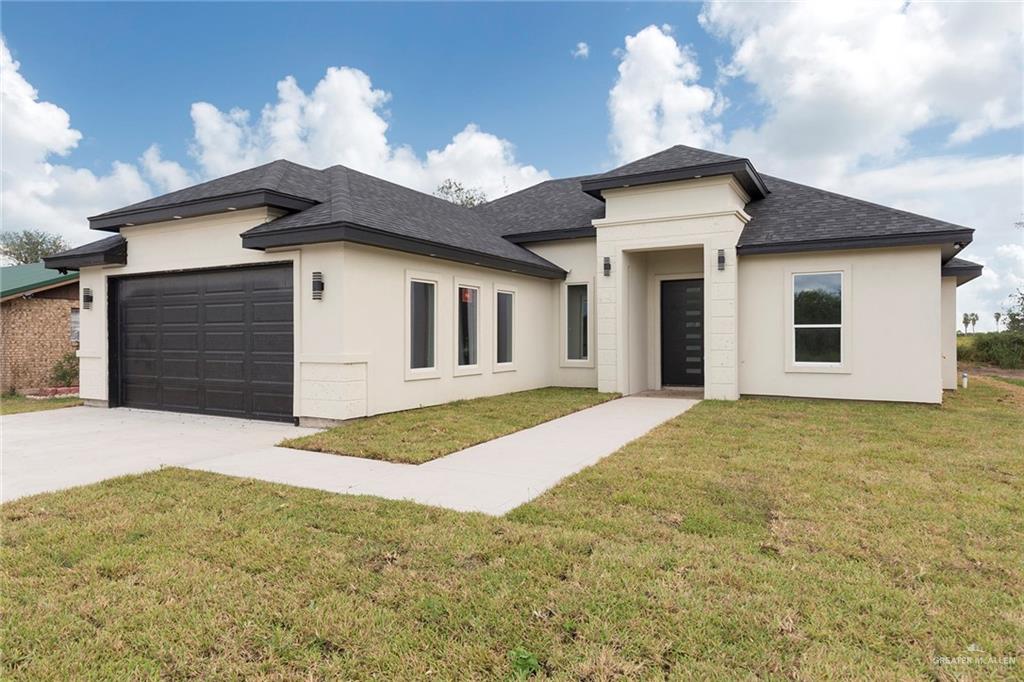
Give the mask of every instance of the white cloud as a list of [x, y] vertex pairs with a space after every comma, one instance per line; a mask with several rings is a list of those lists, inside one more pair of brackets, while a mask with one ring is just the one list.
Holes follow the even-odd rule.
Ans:
[[669, 27], [651, 25], [625, 39], [625, 49], [619, 52], [618, 78], [610, 93], [608, 103], [612, 129], [611, 138], [612, 151], [618, 162], [627, 162], [676, 144], [685, 144], [707, 147], [719, 144], [722, 127], [712, 119], [717, 113], [715, 92], [699, 84], [700, 70], [692, 50], [677, 43]]
[[586, 59], [589, 57], [589, 45], [585, 42], [581, 42], [583, 41], [577, 43], [572, 53], [573, 58], [577, 58]]
[[160, 148], [157, 144], [151, 144], [139, 159], [145, 173], [161, 193], [166, 193], [195, 184], [196, 180], [186, 169], [176, 162], [163, 159]]
[[98, 175], [90, 170], [52, 162], [52, 157], [67, 156], [76, 146], [83, 135], [70, 126], [70, 115], [54, 103], [39, 100], [38, 93], [20, 72], [20, 65], [13, 58], [4, 40], [0, 38], [0, 106], [3, 112], [0, 145], [2, 149], [2, 180], [0, 229], [14, 230], [30, 228], [60, 232], [75, 244], [96, 237], [87, 230], [85, 217], [150, 196], [151, 190], [134, 165], [115, 162], [107, 174]]
[[246, 110], [233, 109], [225, 113], [209, 103], [199, 102], [192, 105], [195, 138], [192, 151], [205, 177], [216, 177], [281, 157], [319, 168], [339, 163], [426, 192], [431, 192], [449, 176], [468, 186], [481, 188], [492, 198], [550, 178], [548, 172], [517, 162], [512, 143], [468, 123], [444, 148], [428, 151], [422, 159], [408, 146], [393, 146], [387, 136], [388, 126], [384, 107], [390, 100], [390, 94], [374, 87], [368, 75], [357, 69], [332, 66], [309, 94], [304, 91], [290, 75], [277, 83], [277, 102], [265, 105], [255, 122]]
[[1012, 4], [907, 3], [903, 0], [886, 0], [872, 3], [793, 3], [751, 4], [709, 3], [701, 12], [701, 23], [712, 33], [727, 40], [735, 49], [723, 75], [745, 79], [767, 110], [766, 118], [755, 126], [734, 131], [728, 148], [759, 158], [773, 158], [783, 169], [794, 168], [833, 182], [866, 161], [889, 163], [910, 151], [909, 135], [931, 125], [954, 124], [949, 143], [964, 143], [992, 130], [1014, 127], [1024, 121], [1022, 110], [1021, 35], [1020, 7]]

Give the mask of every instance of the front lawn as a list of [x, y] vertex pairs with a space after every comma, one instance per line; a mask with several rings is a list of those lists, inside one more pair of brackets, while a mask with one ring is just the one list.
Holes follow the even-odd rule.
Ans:
[[959, 679], [1020, 678], [1024, 666], [1024, 388], [978, 376], [965, 391], [947, 395], [944, 407], [783, 399], [706, 401], [501, 519], [373, 498], [345, 496], [171, 469], [4, 504], [0, 610], [5, 679], [365, 679], [509, 679], [516, 669], [564, 679], [666, 678]]
[[0, 415], [5, 415], [54, 409], [81, 405], [82, 401], [77, 397], [63, 397], [35, 399], [16, 394], [15, 395], [5, 394], [0, 397]]
[[522, 430], [615, 398], [617, 394], [600, 393], [593, 389], [550, 387], [475, 399], [458, 401], [418, 409], [372, 416], [308, 436], [283, 441], [280, 446], [403, 463], [419, 464], [507, 434]]

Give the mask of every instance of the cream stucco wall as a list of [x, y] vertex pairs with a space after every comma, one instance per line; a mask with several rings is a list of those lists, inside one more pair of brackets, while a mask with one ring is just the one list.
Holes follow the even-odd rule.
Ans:
[[957, 354], [956, 331], [957, 327], [956, 312], [956, 296], [957, 282], [955, 277], [943, 277], [941, 281], [941, 326], [942, 370], [942, 389], [955, 390], [957, 387]]
[[[340, 353], [366, 360], [366, 414], [370, 415], [479, 396], [492, 395], [552, 385], [553, 354], [556, 331], [553, 309], [558, 282], [365, 246], [344, 244], [341, 315], [344, 331]], [[435, 371], [424, 373], [427, 378], [410, 376], [407, 343], [409, 332], [406, 296], [410, 277], [436, 282]], [[456, 368], [456, 286], [462, 285], [479, 287], [478, 366], [469, 370]], [[505, 370], [495, 365], [495, 291], [499, 289], [515, 291], [513, 370]]]
[[[738, 377], [737, 310], [738, 285], [736, 247], [740, 233], [749, 218], [743, 210], [749, 199], [740, 186], [729, 176], [707, 178], [604, 191], [607, 218], [593, 221], [597, 229], [597, 257], [600, 264], [606, 256], [612, 262], [612, 276], [598, 278], [598, 381], [600, 390], [633, 393], [647, 389], [652, 383], [649, 355], [651, 350], [650, 313], [634, 309], [638, 304], [650, 311], [649, 276], [639, 277], [640, 253], [684, 249], [700, 253], [705, 295], [705, 398], [736, 399], [739, 395]], [[717, 250], [725, 252], [726, 268], [717, 270]], [[644, 286], [645, 296], [636, 296], [637, 286]], [[646, 340], [639, 332], [641, 323], [648, 331]], [[645, 381], [640, 369], [645, 363], [648, 369]]]
[[[567, 271], [565, 282], [554, 282], [551, 288], [551, 300], [549, 313], [551, 328], [556, 331], [551, 340], [552, 347], [549, 368], [552, 385], [597, 388], [596, 354], [596, 293], [597, 263], [595, 238], [580, 238], [528, 244], [529, 249]], [[588, 357], [586, 361], [568, 360], [566, 350], [567, 339], [565, 302], [566, 298], [566, 286], [572, 284], [588, 284]]]
[[[940, 255], [939, 246], [743, 257], [739, 269], [739, 364], [740, 391], [745, 394], [755, 394], [936, 403], [942, 400], [942, 377]], [[790, 302], [793, 272], [843, 271], [844, 275], [844, 367], [817, 369], [793, 367], [791, 353]]]

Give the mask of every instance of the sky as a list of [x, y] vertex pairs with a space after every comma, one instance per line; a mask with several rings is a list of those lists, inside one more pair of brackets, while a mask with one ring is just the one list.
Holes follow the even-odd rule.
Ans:
[[1024, 184], [1024, 4], [880, 2], [871, 3], [689, 4], [492, 3], [342, 4], [316, 3], [3, 3], [0, 55], [1, 230], [38, 228], [61, 232], [75, 245], [103, 236], [88, 230], [85, 217], [280, 157], [317, 167], [340, 163], [428, 192], [449, 176], [496, 197], [546, 179], [597, 172], [680, 143], [745, 156], [760, 171], [976, 228], [965, 256], [986, 265], [983, 277], [959, 289], [959, 310], [979, 313], [978, 330], [994, 328], [993, 316], [1024, 277]]

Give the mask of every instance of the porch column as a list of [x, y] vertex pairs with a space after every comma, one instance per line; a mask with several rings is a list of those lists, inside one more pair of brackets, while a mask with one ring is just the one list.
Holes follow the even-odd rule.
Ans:
[[[728, 237], [705, 242], [705, 289], [706, 323], [709, 329], [705, 350], [705, 389], [704, 394], [706, 399], [735, 400], [739, 398], [738, 377], [738, 278], [735, 239]], [[719, 270], [718, 259], [719, 248], [725, 253], [725, 265], [723, 270]]]

